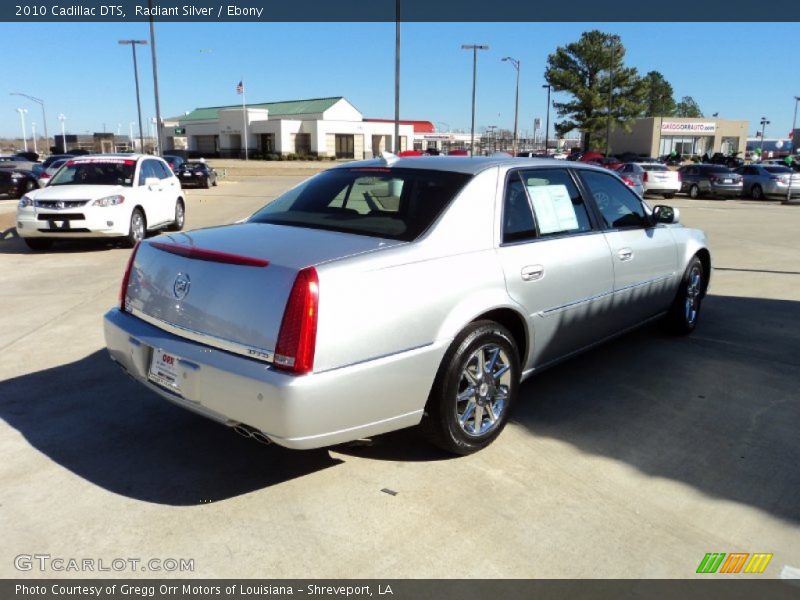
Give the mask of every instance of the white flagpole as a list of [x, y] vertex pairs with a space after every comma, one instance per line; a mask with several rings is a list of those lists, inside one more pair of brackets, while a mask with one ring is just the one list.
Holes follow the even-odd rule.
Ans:
[[242, 85], [242, 99], [243, 121], [243, 136], [245, 156], [245, 160], [248, 160], [248, 152], [247, 129], [247, 115], [246, 110], [245, 89], [245, 85], [242, 77], [241, 81]]

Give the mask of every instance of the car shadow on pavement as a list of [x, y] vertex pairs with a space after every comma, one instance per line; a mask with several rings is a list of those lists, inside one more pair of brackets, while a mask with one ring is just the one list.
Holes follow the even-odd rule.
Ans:
[[102, 349], [76, 362], [0, 382], [0, 418], [19, 431], [32, 446], [60, 465], [96, 485], [115, 493], [146, 502], [171, 505], [193, 505], [220, 501], [306, 475], [341, 463], [324, 450], [292, 451], [275, 446], [265, 446], [239, 436], [234, 431], [171, 404], [126, 377]]
[[800, 374], [800, 302], [710, 295], [706, 299], [699, 325], [690, 337], [673, 337], [661, 332], [658, 326], [648, 326], [551, 369], [524, 383], [511, 419], [534, 435], [563, 441], [590, 455], [599, 455], [625, 463], [650, 476], [684, 483], [709, 496], [750, 505], [783, 519], [800, 523]]
[[59, 241], [54, 243], [52, 247], [47, 250], [41, 251], [36, 251], [29, 248], [22, 239], [16, 234], [16, 230], [12, 229], [2, 233], [0, 236], [0, 254], [25, 254], [44, 255], [52, 253], [59, 253], [63, 254], [70, 253], [96, 252], [102, 250], [112, 250], [120, 247], [118, 242], [113, 240], [95, 239], [73, 240]]

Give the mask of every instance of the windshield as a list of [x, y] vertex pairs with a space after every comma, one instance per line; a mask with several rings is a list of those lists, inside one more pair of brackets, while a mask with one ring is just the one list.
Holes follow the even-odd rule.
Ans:
[[65, 163], [50, 181], [49, 186], [68, 185], [114, 185], [131, 187], [136, 164], [136, 160], [126, 159], [71, 159]]
[[274, 224], [321, 229], [408, 241], [415, 239], [427, 229], [449, 204], [471, 177], [467, 174], [413, 169], [393, 169], [378, 167], [364, 167], [349, 169], [336, 169], [324, 172], [291, 189], [251, 217], [250, 222]]

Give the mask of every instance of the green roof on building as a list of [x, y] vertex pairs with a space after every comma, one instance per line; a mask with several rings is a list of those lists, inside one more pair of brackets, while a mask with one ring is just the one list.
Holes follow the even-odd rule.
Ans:
[[[306, 114], [321, 113], [327, 110], [342, 99], [342, 96], [334, 97], [275, 102], [248, 104], [247, 108], [263, 108], [268, 109], [270, 118], [285, 116], [293, 116]], [[194, 121], [214, 120], [218, 119], [220, 110], [241, 108], [241, 104], [235, 105], [198, 108], [179, 118], [181, 122]]]

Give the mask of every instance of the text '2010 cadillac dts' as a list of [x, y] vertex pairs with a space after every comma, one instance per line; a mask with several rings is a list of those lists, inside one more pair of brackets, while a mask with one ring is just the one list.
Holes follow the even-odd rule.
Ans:
[[679, 334], [695, 329], [712, 267], [704, 232], [678, 225], [678, 210], [665, 206], [649, 207], [614, 174], [592, 166], [540, 159], [430, 157], [401, 159], [387, 158], [351, 163], [322, 172], [286, 192], [242, 223], [165, 235], [143, 241], [133, 250], [123, 279], [119, 306], [105, 315], [105, 335], [110, 357], [138, 381], [170, 401], [259, 439], [298, 449], [327, 446], [420, 424], [436, 444], [453, 453], [466, 454], [487, 446], [500, 434], [516, 401], [520, 382], [538, 370], [655, 318]]

